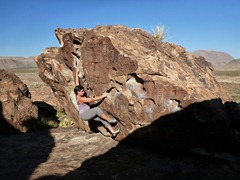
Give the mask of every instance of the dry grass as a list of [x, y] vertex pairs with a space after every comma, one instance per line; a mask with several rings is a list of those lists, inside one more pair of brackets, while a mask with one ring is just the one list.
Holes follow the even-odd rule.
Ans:
[[150, 33], [160, 41], [164, 41], [162, 40], [166, 39], [166, 32], [164, 26], [155, 26], [157, 27], [152, 27], [152, 32]]
[[233, 101], [240, 102], [240, 84], [225, 82], [220, 82], [221, 85], [228, 91], [231, 96], [233, 100]]
[[16, 69], [8, 69], [8, 71], [17, 75], [22, 81], [24, 83], [28, 86], [29, 90], [31, 90], [37, 87], [43, 86], [47, 86], [46, 85], [40, 78], [38, 74], [39, 69], [37, 68], [18, 68]]
[[240, 71], [216, 71], [214, 72], [216, 76], [228, 76], [232, 77], [236, 76], [240, 76]]

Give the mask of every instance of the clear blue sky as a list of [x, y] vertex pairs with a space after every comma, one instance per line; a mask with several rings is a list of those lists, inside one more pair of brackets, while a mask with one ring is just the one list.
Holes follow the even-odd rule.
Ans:
[[55, 28], [92, 28], [101, 25], [112, 25], [121, 24], [133, 28], [140, 28], [150, 33], [152, 27], [159, 25], [164, 26], [167, 33], [167, 41], [183, 46], [187, 51], [192, 52], [196, 50], [209, 50], [225, 52], [231, 55], [235, 58], [240, 58], [240, 0], [67, 0], [0, 0], [0, 56], [22, 56], [27, 57], [29, 56], [40, 55], [45, 48], [59, 45], [54, 33]]

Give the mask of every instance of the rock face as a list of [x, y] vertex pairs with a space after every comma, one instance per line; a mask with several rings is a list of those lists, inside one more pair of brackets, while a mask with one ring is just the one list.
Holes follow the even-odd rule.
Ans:
[[55, 47], [48, 48], [34, 60], [38, 63], [40, 78], [51, 87], [63, 108], [69, 116], [73, 118], [77, 126], [84, 130], [89, 130], [87, 125], [79, 119], [77, 107], [73, 105], [76, 103], [73, 89], [75, 85], [74, 80], [74, 75], [77, 69], [79, 70], [80, 84], [86, 89], [89, 96], [100, 95], [106, 91], [110, 94], [100, 105], [105, 112], [111, 116], [115, 117], [119, 122], [117, 126], [121, 128], [121, 132], [116, 139], [121, 140], [135, 130], [149, 125], [163, 116], [183, 110], [193, 103], [197, 103], [214, 99], [221, 99], [223, 102], [231, 100], [226, 91], [222, 88], [213, 76], [213, 70], [210, 64], [202, 57], [197, 57], [190, 53], [185, 51], [183, 47], [165, 42], [160, 42], [153, 36], [140, 29], [131, 29], [126, 26], [99, 26], [93, 29], [59, 29], [55, 31], [57, 37], [61, 43], [62, 47]]
[[0, 69], [0, 125], [0, 133], [8, 133], [23, 132], [27, 132], [29, 129], [32, 121], [36, 119], [38, 116], [38, 110], [36, 106], [32, 103], [31, 99], [31, 95], [26, 85], [14, 74], [8, 72], [4, 70]]

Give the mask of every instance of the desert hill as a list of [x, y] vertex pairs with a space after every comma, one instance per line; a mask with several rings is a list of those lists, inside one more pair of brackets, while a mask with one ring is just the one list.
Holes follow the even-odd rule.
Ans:
[[196, 50], [198, 51], [194, 51], [193, 54], [197, 56], [201, 56], [203, 57], [209, 62], [214, 66], [212, 67], [217, 67], [228, 63], [233, 60], [235, 59], [231, 56], [231, 55], [224, 52], [213, 51], [207, 50]]
[[216, 66], [216, 70], [220, 70], [231, 71], [235, 71], [240, 70], [240, 59], [237, 59], [233, 60], [223, 65], [218, 66], [217, 68]]
[[35, 56], [31, 56], [26, 58], [27, 57], [10, 56], [0, 56], [0, 67], [1, 69], [5, 69], [22, 68], [28, 68], [37, 67], [37, 65], [34, 60]]

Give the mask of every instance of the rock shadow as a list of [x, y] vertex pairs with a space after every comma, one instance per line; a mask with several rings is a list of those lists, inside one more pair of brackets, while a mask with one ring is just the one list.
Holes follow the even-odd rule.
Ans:
[[[0, 180], [26, 180], [30, 178], [34, 171], [37, 166], [44, 162], [48, 160], [48, 157], [52, 150], [55, 144], [53, 138], [48, 130], [41, 130], [30, 133], [17, 133], [16, 129], [13, 134], [1, 134], [0, 137]], [[2, 111], [2, 105], [0, 101], [0, 116], [1, 128], [5, 127], [1, 125], [7, 122], [3, 119]], [[8, 124], [4, 124], [9, 128], [11, 126]], [[30, 124], [27, 121], [26, 124]]]
[[232, 167], [240, 167], [240, 158], [239, 154], [240, 150], [239, 141], [231, 132], [235, 130], [232, 124], [232, 120], [220, 99], [213, 99], [213, 100], [192, 104], [183, 110], [161, 117], [148, 126], [138, 129], [124, 139], [114, 148], [102, 155], [89, 159], [82, 163], [79, 168], [63, 176], [46, 176], [39, 179], [102, 179], [162, 179], [170, 180], [201, 179], [207, 180], [220, 179], [239, 179], [239, 171]]
[[41, 101], [36, 101], [35, 100], [34, 105], [36, 105], [38, 109], [38, 119], [41, 119], [42, 117], [46, 118], [53, 117], [51, 118], [56, 118], [57, 110], [51, 105], [45, 102]]

